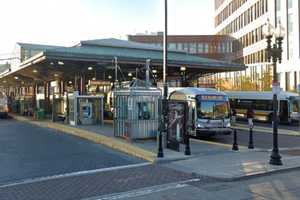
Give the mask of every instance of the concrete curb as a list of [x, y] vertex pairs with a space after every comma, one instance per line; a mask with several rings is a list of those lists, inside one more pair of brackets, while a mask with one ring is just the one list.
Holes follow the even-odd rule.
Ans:
[[39, 121], [32, 121], [29, 119], [25, 117], [13, 115], [9, 115], [13, 118], [18, 121], [24, 122], [37, 126], [45, 128], [48, 128], [66, 133], [67, 134], [79, 137], [96, 143], [104, 145], [108, 147], [119, 151], [148, 161], [154, 163], [156, 160], [156, 156], [153, 152], [145, 150], [141, 148], [119, 140], [114, 138], [108, 137], [103, 135], [97, 134], [93, 132], [84, 130], [77, 128], [51, 122]]
[[296, 167], [292, 167], [281, 169], [275, 170], [264, 172], [260, 172], [247, 175], [235, 177], [229, 178], [220, 178], [211, 176], [211, 178], [213, 178], [217, 179], [221, 181], [227, 182], [242, 181], [257, 178], [271, 175], [295, 171], [300, 169], [300, 166]]

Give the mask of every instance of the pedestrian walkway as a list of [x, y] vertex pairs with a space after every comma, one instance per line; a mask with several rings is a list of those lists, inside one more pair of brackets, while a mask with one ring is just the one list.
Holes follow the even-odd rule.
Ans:
[[16, 119], [25, 121], [39, 126], [51, 128], [86, 139], [90, 140], [97, 143], [103, 144], [109, 147], [144, 159], [149, 161], [162, 163], [171, 168], [186, 172], [193, 172], [199, 175], [204, 175], [216, 178], [231, 180], [255, 175], [259, 175], [267, 173], [271, 173], [276, 171], [300, 168], [300, 154], [295, 154], [291, 153], [283, 155], [283, 166], [272, 166], [268, 164], [269, 160], [270, 152], [267, 150], [256, 149], [258, 150], [249, 150], [244, 147], [240, 147], [240, 151], [236, 152], [231, 150], [231, 145], [216, 144], [212, 142], [197, 140], [191, 140], [191, 146], [192, 156], [184, 156], [184, 145], [180, 146], [180, 152], [173, 151], [165, 148], [164, 151], [164, 158], [157, 158], [157, 144], [155, 140], [138, 140], [130, 141], [120, 138], [113, 137], [113, 127], [110, 123], [103, 126], [82, 126], [74, 127], [63, 124], [53, 123], [49, 121], [38, 122], [22, 117], [14, 116]]

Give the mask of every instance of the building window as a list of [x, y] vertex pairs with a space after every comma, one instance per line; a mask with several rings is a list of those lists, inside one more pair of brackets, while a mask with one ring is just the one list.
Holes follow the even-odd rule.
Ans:
[[276, 0], [276, 10], [278, 13], [281, 9], [281, 0]]
[[189, 52], [194, 54], [195, 53], [197, 52], [197, 44], [195, 43], [190, 43], [190, 47], [189, 50], [190, 48]]
[[291, 3], [295, 0], [288, 0], [288, 9], [291, 9], [293, 7], [293, 3]]
[[176, 43], [170, 43], [169, 45], [169, 49], [176, 50], [177, 48], [177, 47]]
[[293, 39], [292, 40], [293, 36], [293, 14], [288, 14], [288, 53], [287, 51], [288, 55], [288, 59], [292, 59], [293, 57], [293, 43], [292, 45]]
[[208, 43], [204, 43], [204, 53], [208, 53], [209, 46]]
[[203, 48], [204, 50], [204, 45], [202, 43], [198, 43], [198, 48], [197, 53], [203, 53], [204, 52]]
[[189, 52], [189, 43], [184, 43], [183, 46], [183, 50], [187, 52]]
[[184, 50], [183, 44], [182, 43], [178, 43], [177, 45], [177, 49], [180, 50]]

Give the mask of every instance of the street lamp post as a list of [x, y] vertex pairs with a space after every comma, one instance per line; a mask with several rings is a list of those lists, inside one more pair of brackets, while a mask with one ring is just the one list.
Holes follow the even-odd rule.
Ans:
[[[273, 91], [273, 147], [272, 152], [270, 158], [269, 164], [274, 165], [282, 165], [281, 157], [279, 153], [278, 142], [278, 104], [277, 95], [280, 91], [280, 88], [277, 75], [277, 60], [280, 64], [282, 60], [282, 43], [284, 35], [283, 27], [281, 25], [279, 20], [279, 22], [275, 31], [274, 33], [274, 29], [270, 23], [269, 19], [268, 18], [268, 22], [264, 29], [264, 34], [266, 38], [267, 42], [267, 58], [270, 63], [272, 59], [273, 67], [273, 83], [272, 87]], [[275, 37], [275, 42], [272, 46], [272, 39], [274, 35]]]
[[163, 52], [163, 57], [164, 55], [163, 62], [163, 92], [162, 111], [162, 116], [163, 114], [162, 121], [162, 126], [160, 127], [159, 136], [159, 140], [157, 157], [164, 157], [163, 149], [162, 145], [162, 141], [163, 133], [166, 134], [167, 130], [167, 105], [168, 91], [168, 87], [166, 79], [167, 68], [168, 50], [168, 36], [167, 38], [168, 32], [168, 1], [166, 0], [164, 0], [165, 6], [165, 20], [163, 43], [164, 41], [163, 47], [164, 45]]

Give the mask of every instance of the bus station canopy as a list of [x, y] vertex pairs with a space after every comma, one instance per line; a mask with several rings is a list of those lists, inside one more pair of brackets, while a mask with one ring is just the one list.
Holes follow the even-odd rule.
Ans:
[[[163, 52], [162, 48], [151, 45], [116, 39], [100, 39], [98, 40], [92, 40], [82, 41], [76, 45], [71, 47], [65, 47], [18, 43], [21, 47], [23, 46], [27, 48], [38, 46], [42, 51], [24, 61], [14, 70], [0, 74], [0, 79], [5, 80], [5, 83], [15, 83], [21, 80], [29, 84], [34, 81], [38, 82], [58, 80], [72, 80], [76, 74], [84, 74], [88, 77], [96, 77], [102, 80], [107, 80], [107, 77], [114, 78], [114, 60], [116, 57], [122, 73], [127, 75], [129, 73], [135, 74], [136, 70], [144, 67], [147, 59], [151, 59], [151, 69], [157, 71], [158, 78], [162, 78]], [[167, 77], [180, 76], [180, 67], [184, 66], [186, 69], [186, 75], [190, 78], [195, 78], [202, 75], [210, 73], [237, 71], [247, 69], [244, 65], [205, 58], [189, 54], [183, 51], [169, 50], [168, 55], [168, 62]]]

